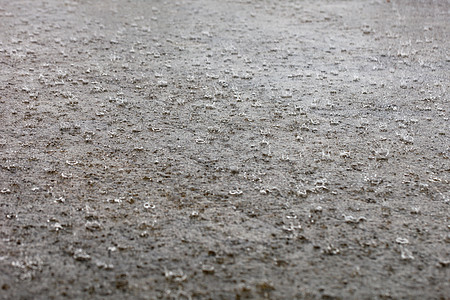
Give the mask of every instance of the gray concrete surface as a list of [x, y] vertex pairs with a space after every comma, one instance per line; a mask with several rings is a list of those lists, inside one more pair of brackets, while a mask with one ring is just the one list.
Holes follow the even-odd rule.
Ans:
[[144, 1], [140, 0], [0, 1], [0, 299], [449, 299], [449, 228], [449, 51], [449, 1], [391, 0], [248, 1], [216, 0]]

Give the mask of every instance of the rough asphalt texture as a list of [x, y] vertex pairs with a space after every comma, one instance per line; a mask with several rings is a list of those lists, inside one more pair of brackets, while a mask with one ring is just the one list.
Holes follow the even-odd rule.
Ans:
[[398, 299], [450, 299], [449, 141], [449, 0], [300, 1], [188, 0], [171, 1], [115, 0], [44, 1], [0, 0], [0, 299]]

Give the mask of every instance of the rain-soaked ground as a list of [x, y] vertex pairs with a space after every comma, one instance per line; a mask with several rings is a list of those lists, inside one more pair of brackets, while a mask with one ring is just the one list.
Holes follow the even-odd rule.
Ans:
[[279, 0], [152, 0], [45, 0], [0, 0], [0, 299], [365, 299], [450, 299], [449, 155], [449, 51], [450, 5], [448, 0], [347, 0]]

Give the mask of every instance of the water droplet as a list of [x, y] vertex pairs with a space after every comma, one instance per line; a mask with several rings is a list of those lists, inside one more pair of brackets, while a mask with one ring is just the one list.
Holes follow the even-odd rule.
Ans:
[[198, 144], [206, 144], [207, 143], [204, 139], [198, 138], [199, 139], [195, 139], [195, 142]]
[[144, 208], [147, 209], [154, 209], [156, 206], [155, 205], [148, 202], [144, 203]]
[[181, 282], [187, 279], [187, 274], [186, 276], [182, 270], [174, 271], [172, 271], [165, 269], [165, 278], [168, 280], [176, 281], [177, 282]]
[[329, 245], [324, 249], [321, 251], [325, 254], [332, 255], [336, 255], [340, 253], [340, 249], [339, 249], [331, 244]]
[[61, 177], [65, 179], [69, 179], [73, 177], [73, 174], [71, 173], [63, 173], [65, 172], [61, 173]]
[[233, 190], [229, 191], [229, 194], [232, 195], [239, 195], [243, 194], [243, 191], [239, 190]]
[[414, 138], [411, 136], [407, 134], [403, 133], [397, 135], [399, 135], [400, 142], [401, 141], [406, 144], [412, 144], [414, 142]]
[[316, 206], [315, 208], [311, 209], [311, 211], [317, 213], [321, 213], [323, 210], [324, 209], [320, 206]]
[[0, 192], [3, 194], [9, 194], [11, 192], [10, 189], [6, 188], [3, 188]]
[[412, 207], [411, 210], [411, 214], [420, 214], [420, 208], [418, 207]]
[[160, 87], [166, 87], [168, 86], [168, 82], [163, 80], [161, 80], [157, 82], [157, 86]]
[[80, 249], [76, 249], [73, 255], [74, 259], [78, 261], [87, 261], [91, 259], [90, 255], [85, 252], [84, 250]]
[[53, 201], [56, 203], [63, 203], [67, 200], [63, 197], [60, 197], [56, 199]]
[[285, 99], [287, 98], [291, 98], [293, 97], [293, 93], [290, 91], [283, 91], [281, 95], [280, 96], [280, 97]]
[[413, 256], [411, 251], [403, 247], [401, 249], [401, 258], [404, 260], [413, 260], [414, 258], [414, 256]]
[[357, 218], [353, 216], [349, 215], [350, 216], [343, 215], [344, 217], [345, 222], [348, 223], [358, 223], [368, 220], [364, 217], [359, 217]]
[[405, 238], [398, 237], [396, 240], [397, 243], [402, 244], [409, 244], [409, 240]]
[[300, 225], [295, 225], [291, 223], [289, 226], [287, 226], [283, 225], [282, 229], [285, 231], [289, 232], [293, 232], [297, 230], [302, 230], [302, 226]]
[[215, 269], [214, 266], [210, 265], [202, 265], [202, 272], [206, 274], [214, 274]]
[[85, 227], [87, 230], [92, 231], [98, 231], [102, 229], [101, 224], [97, 221], [88, 221], [87, 223], [86, 221]]
[[388, 149], [381, 148], [379, 149], [372, 150], [372, 152], [374, 155], [376, 160], [388, 160], [389, 154], [390, 153]]
[[96, 259], [95, 264], [99, 269], [111, 270], [114, 269], [114, 265], [112, 264], [108, 264], [102, 261], [98, 260], [97, 261]]
[[60, 223], [56, 222], [57, 223], [52, 224], [50, 230], [53, 231], [57, 232], [64, 229], [62, 225]]
[[121, 197], [119, 198], [111, 199], [107, 199], [106, 202], [111, 203], [122, 203], [124, 199], [125, 198]]

